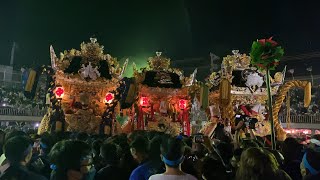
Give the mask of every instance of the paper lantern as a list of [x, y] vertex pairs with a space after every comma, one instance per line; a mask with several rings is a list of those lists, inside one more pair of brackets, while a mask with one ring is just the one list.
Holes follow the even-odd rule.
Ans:
[[149, 104], [149, 98], [147, 97], [141, 97], [140, 100], [140, 105], [144, 107], [148, 106]]
[[187, 106], [187, 101], [183, 99], [180, 99], [178, 105], [179, 103], [179, 108], [181, 109], [185, 109]]
[[55, 89], [54, 93], [56, 97], [56, 98], [61, 100], [63, 98], [64, 94], [64, 88], [61, 86], [57, 86]]
[[107, 93], [105, 97], [104, 102], [110, 104], [114, 99], [114, 94], [109, 92], [110, 93]]

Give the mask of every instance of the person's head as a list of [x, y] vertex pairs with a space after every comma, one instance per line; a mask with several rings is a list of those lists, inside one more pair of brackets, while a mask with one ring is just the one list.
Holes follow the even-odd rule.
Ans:
[[202, 169], [201, 168], [202, 178], [205, 180], [213, 180], [211, 179], [223, 180], [227, 179], [227, 175], [226, 170], [224, 166], [221, 161], [209, 157], [205, 157], [203, 160]]
[[258, 148], [259, 146], [254, 140], [248, 139], [244, 139], [246, 140], [242, 140], [240, 147], [244, 149], [255, 147]]
[[180, 166], [184, 159], [184, 152], [185, 148], [183, 143], [181, 139], [172, 137], [170, 138], [164, 139], [162, 140], [161, 149], [161, 156], [162, 160], [165, 164], [168, 169], [168, 167], [173, 168], [180, 168]]
[[149, 145], [149, 140], [142, 136], [137, 136], [130, 144], [130, 150], [131, 154], [135, 160], [139, 162], [139, 163], [143, 162], [147, 157], [148, 159]]
[[80, 132], [77, 136], [76, 138], [77, 140], [86, 142], [89, 138], [89, 135], [88, 134], [84, 132]]
[[284, 161], [284, 157], [283, 156], [279, 151], [275, 150], [269, 150], [269, 152], [273, 154], [277, 161], [280, 166], [283, 165]]
[[54, 144], [54, 141], [52, 137], [48, 134], [43, 134], [41, 138], [40, 139], [39, 145], [40, 147], [40, 153], [41, 155], [45, 155], [49, 154], [49, 153], [51, 149]]
[[77, 177], [81, 179], [93, 179], [95, 174], [95, 170], [93, 166], [93, 160], [91, 147], [86, 143], [82, 141], [65, 140], [59, 142], [55, 144], [49, 154], [50, 160], [54, 165], [55, 178], [64, 180], [71, 176], [72, 177]]
[[150, 151], [149, 156], [150, 154], [150, 159], [154, 161], [161, 161], [160, 154], [161, 154], [160, 147], [162, 142], [162, 138], [160, 136], [156, 136], [152, 138], [150, 142]]
[[313, 150], [308, 150], [304, 155], [302, 161], [300, 165], [301, 174], [302, 176], [311, 175], [316, 175], [320, 173], [320, 153]]
[[239, 149], [235, 149], [233, 153], [233, 157], [231, 158], [230, 163], [231, 164], [233, 168], [238, 168], [238, 167], [240, 160], [241, 155], [243, 151], [243, 149], [241, 148], [237, 148]]
[[204, 145], [201, 143], [197, 143], [194, 141], [192, 142], [192, 146], [191, 148], [192, 154], [196, 155], [199, 159], [200, 158], [204, 157], [206, 153], [206, 149]]
[[4, 153], [7, 159], [10, 163], [11, 164], [16, 164], [25, 165], [31, 160], [32, 154], [32, 140], [25, 136], [16, 136], [7, 140], [4, 146]]
[[13, 137], [20, 136], [27, 136], [27, 134], [25, 132], [16, 130], [12, 130], [10, 131], [7, 133], [6, 133], [4, 141], [5, 142], [9, 139]]
[[100, 156], [107, 166], [108, 165], [117, 165], [119, 162], [120, 157], [119, 156], [119, 150], [117, 145], [116, 144], [107, 142], [108, 143], [103, 143], [100, 149]]
[[287, 138], [286, 138], [284, 142], [282, 144], [281, 151], [284, 157], [285, 162], [289, 162], [295, 160], [297, 160], [302, 149], [303, 148], [295, 138], [289, 138], [291, 137]]
[[312, 149], [317, 152], [320, 152], [320, 134], [315, 134], [317, 135], [313, 135], [310, 140], [310, 143], [309, 148]]
[[263, 149], [254, 147], [255, 148], [250, 148], [242, 152], [241, 158], [240, 160], [238, 169], [236, 174], [236, 178], [237, 180], [256, 179], [269, 179], [275, 176], [277, 170], [278, 170], [279, 166], [275, 158], [272, 153], [266, 153]]
[[95, 140], [95, 142], [94, 140], [92, 144], [93, 156], [94, 158], [99, 157], [100, 153], [100, 148], [103, 143], [103, 141], [101, 140]]

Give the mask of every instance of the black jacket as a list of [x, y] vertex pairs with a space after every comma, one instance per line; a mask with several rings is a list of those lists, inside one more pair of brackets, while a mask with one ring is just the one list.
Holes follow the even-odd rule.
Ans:
[[40, 175], [38, 175], [30, 171], [25, 167], [20, 165], [16, 165], [18, 166], [11, 166], [1, 175], [0, 180], [35, 180], [46, 180], [48, 179]]

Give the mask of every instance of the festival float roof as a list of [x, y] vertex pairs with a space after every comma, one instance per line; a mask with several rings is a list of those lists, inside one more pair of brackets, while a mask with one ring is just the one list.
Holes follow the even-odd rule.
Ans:
[[[191, 103], [189, 91], [189, 87], [195, 82], [196, 70], [189, 77], [185, 77], [182, 71], [178, 69], [170, 67], [170, 59], [163, 56], [161, 52], [156, 52], [156, 56], [148, 58], [148, 67], [143, 68], [139, 71], [134, 67], [134, 76], [137, 86], [137, 94], [139, 98], [146, 98], [148, 101], [148, 106], [144, 106], [140, 111], [149, 114], [154, 117], [155, 121], [151, 120], [148, 122], [149, 130], [158, 130], [158, 123], [165, 124], [165, 125], [171, 133], [175, 134], [179, 133], [181, 122], [173, 122], [173, 118], [174, 114], [189, 113], [187, 112], [191, 107]], [[184, 108], [179, 107], [182, 101], [186, 103]], [[167, 110], [161, 110], [161, 106], [165, 106]], [[137, 101], [138, 105], [141, 107], [140, 101]]]
[[54, 70], [54, 78], [56, 86], [63, 86], [64, 94], [61, 101], [61, 105], [64, 112], [66, 121], [69, 125], [68, 130], [84, 131], [89, 133], [98, 132], [99, 124], [101, 120], [101, 116], [106, 108], [105, 102], [106, 94], [111, 92], [115, 92], [120, 85], [120, 81], [128, 63], [127, 59], [122, 68], [116, 59], [109, 54], [104, 54], [104, 47], [98, 43], [96, 38], [90, 38], [90, 42], [82, 42], [80, 46], [80, 50], [73, 49], [69, 50], [66, 50], [60, 54], [60, 58], [57, 57], [52, 46], [50, 48], [52, 69]]
[[[234, 103], [241, 104], [253, 104], [260, 103], [264, 104], [267, 99], [267, 92], [266, 85], [264, 80], [266, 72], [258, 70], [256, 67], [251, 66], [250, 62], [251, 60], [250, 56], [245, 54], [241, 54], [238, 50], [233, 50], [232, 55], [228, 55], [224, 57], [221, 65], [221, 70], [214, 72], [206, 79], [206, 83], [209, 87], [211, 92], [211, 97], [213, 94], [217, 94], [219, 87], [221, 79], [226, 78], [231, 82], [231, 92]], [[276, 72], [272, 78], [271, 76], [271, 85], [272, 87], [271, 92], [273, 95], [276, 94], [280, 86], [284, 81], [284, 76], [286, 71], [285, 67], [282, 72]]]

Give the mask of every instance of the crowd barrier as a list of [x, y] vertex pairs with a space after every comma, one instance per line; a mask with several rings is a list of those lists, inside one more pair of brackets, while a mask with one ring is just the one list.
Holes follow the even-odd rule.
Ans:
[[320, 124], [320, 114], [316, 114], [314, 115], [291, 115], [289, 121], [287, 121], [287, 116], [283, 115], [284, 116], [279, 116], [279, 119], [281, 123], [285, 123], [288, 122], [293, 123], [297, 123], [314, 124]]
[[46, 112], [46, 110], [30, 109], [26, 109], [10, 108], [0, 108], [0, 115], [18, 116], [39, 116], [39, 117], [44, 115]]
[[[20, 116], [44, 116], [44, 115], [46, 112], [46, 110], [28, 109], [9, 108], [0, 108], [0, 115]], [[320, 124], [320, 114], [315, 114], [317, 115], [291, 115], [290, 118], [289, 122], [292, 123], [297, 123], [316, 124]], [[281, 115], [280, 114], [279, 119], [281, 123], [286, 123], [287, 121], [287, 116], [283, 115]]]

